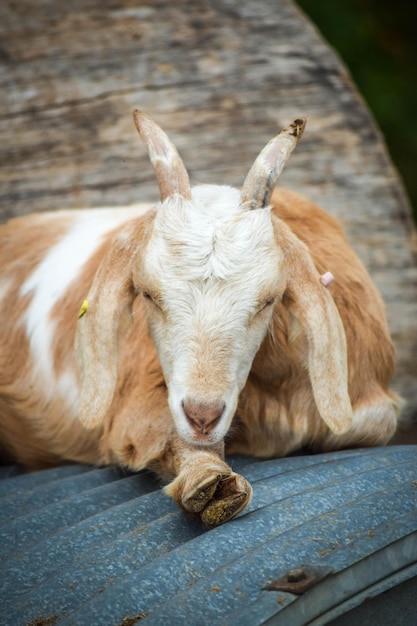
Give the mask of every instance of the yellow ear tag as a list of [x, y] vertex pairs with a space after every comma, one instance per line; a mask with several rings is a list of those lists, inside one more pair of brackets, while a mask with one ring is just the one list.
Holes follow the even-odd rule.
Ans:
[[89, 304], [88, 300], [84, 300], [81, 306], [80, 310], [78, 314], [78, 319], [79, 319], [83, 316], [84, 316], [88, 309]]

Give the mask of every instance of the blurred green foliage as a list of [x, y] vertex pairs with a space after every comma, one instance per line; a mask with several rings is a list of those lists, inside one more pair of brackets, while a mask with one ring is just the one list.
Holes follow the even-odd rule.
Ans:
[[417, 2], [408, 0], [297, 0], [298, 4], [310, 18], [330, 44], [336, 49], [349, 69], [354, 81], [367, 102], [383, 133], [391, 156], [403, 179], [413, 207], [414, 217], [417, 222], [417, 6]]

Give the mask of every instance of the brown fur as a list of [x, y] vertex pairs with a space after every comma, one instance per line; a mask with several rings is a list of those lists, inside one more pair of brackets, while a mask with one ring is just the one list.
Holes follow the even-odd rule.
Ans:
[[[293, 320], [285, 301], [276, 304], [273, 327], [255, 358], [247, 384], [242, 394], [238, 411], [239, 421], [229, 446], [231, 452], [252, 454], [258, 456], [282, 456], [302, 446], [309, 446], [317, 451], [345, 447], [349, 445], [374, 445], [386, 443], [394, 433], [395, 424], [388, 420], [386, 428], [380, 423], [367, 423], [360, 434], [354, 431], [340, 437], [333, 436], [319, 417], [311, 392], [311, 385], [305, 365], [306, 338], [295, 330], [295, 338], [291, 339]], [[362, 264], [350, 247], [338, 222], [319, 208], [290, 191], [281, 189], [273, 194], [274, 214], [285, 222], [299, 239], [307, 245], [319, 273], [330, 270], [336, 279], [328, 288], [338, 308], [345, 329], [348, 351], [349, 393], [354, 410], [361, 405], [374, 402], [378, 398], [390, 405], [398, 412], [399, 400], [388, 388], [395, 366], [395, 352], [391, 341], [381, 298]]]
[[[134, 301], [130, 326], [124, 328], [119, 347], [120, 354], [116, 393], [102, 429], [86, 430], [62, 399], [49, 395], [39, 381], [29, 353], [28, 340], [21, 326], [15, 323], [24, 313], [29, 300], [18, 296], [19, 288], [48, 250], [66, 231], [71, 215], [57, 213], [16, 219], [1, 227], [0, 265], [4, 281], [0, 286], [9, 284], [6, 298], [1, 301], [0, 373], [0, 452], [5, 460], [16, 460], [32, 468], [70, 460], [102, 464], [115, 462], [134, 469], [152, 468], [166, 480], [178, 476], [167, 490], [183, 508], [196, 513], [201, 497], [206, 505], [216, 489], [221, 490], [235, 514], [250, 498], [250, 486], [220, 459], [223, 453], [221, 448], [200, 450], [182, 441], [176, 433], [167, 402], [167, 392], [155, 347], [150, 337], [145, 319], [143, 298], [139, 296]], [[226, 443], [228, 451], [267, 457], [283, 455], [299, 447], [308, 445], [318, 450], [356, 445], [385, 443], [391, 436], [395, 427], [393, 420], [355, 425], [346, 435], [334, 436], [318, 415], [306, 366], [307, 340], [292, 312], [291, 286], [276, 305], [271, 328], [255, 359], [246, 385], [241, 395], [236, 419]], [[331, 270], [336, 280], [329, 288], [342, 319], [348, 344], [349, 392], [353, 410], [373, 403], [391, 406], [397, 411], [398, 400], [388, 389], [395, 363], [394, 350], [390, 339], [381, 298], [362, 265], [351, 249], [336, 220], [299, 196], [286, 190], [279, 190], [272, 195], [273, 211], [308, 248], [319, 273]], [[110, 234], [50, 314], [52, 322], [56, 322], [54, 341], [54, 368], [58, 376], [68, 368], [75, 370], [74, 339], [80, 305], [88, 292], [97, 268], [109, 248]], [[206, 515], [208, 524], [212, 516], [221, 518], [222, 512], [211, 508]], [[139, 223], [139, 237], [146, 235], [146, 219]], [[194, 478], [185, 479], [187, 467]]]

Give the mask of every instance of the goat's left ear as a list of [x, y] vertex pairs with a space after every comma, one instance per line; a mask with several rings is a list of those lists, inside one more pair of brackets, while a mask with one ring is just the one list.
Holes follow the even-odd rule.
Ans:
[[334, 434], [344, 434], [352, 425], [352, 407], [348, 392], [348, 378], [346, 337], [339, 313], [331, 295], [320, 279], [320, 275], [315, 266], [307, 247], [282, 223], [277, 220], [275, 231], [278, 242], [284, 252], [287, 277], [287, 289], [284, 295], [284, 302], [290, 311], [300, 322], [308, 342], [308, 369], [314, 397], [319, 414]]
[[81, 389], [80, 393], [78, 417], [85, 427], [91, 429], [102, 424], [113, 400], [117, 380], [118, 356], [120, 336], [130, 326], [132, 303], [135, 295], [131, 274], [132, 251], [129, 246], [127, 240], [118, 236], [112, 243], [97, 271], [86, 300], [80, 312], [76, 336], [76, 356]]

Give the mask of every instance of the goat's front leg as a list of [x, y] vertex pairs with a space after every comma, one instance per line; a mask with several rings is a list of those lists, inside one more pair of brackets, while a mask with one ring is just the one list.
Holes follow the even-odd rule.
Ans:
[[233, 518], [250, 502], [252, 495], [252, 488], [245, 478], [234, 472], [224, 460], [224, 448], [223, 443], [215, 447], [195, 447], [181, 439], [175, 429], [165, 397], [163, 393], [154, 392], [150, 402], [144, 402], [143, 396], [129, 407], [116, 407], [113, 416], [107, 423], [102, 442], [102, 451], [108, 462], [114, 462], [134, 470], [151, 469], [165, 481], [172, 480], [165, 488], [165, 492], [172, 497], [181, 508], [191, 514], [198, 515], [206, 526], [216, 526]]
[[176, 460], [178, 464], [178, 472], [176, 477], [170, 484], [165, 487], [165, 492], [174, 498], [179, 506], [190, 513], [198, 514], [206, 526], [216, 526], [230, 520], [246, 507], [252, 497], [252, 488], [246, 479], [233, 471], [222, 459], [223, 451], [192, 448], [183, 442], [177, 440]]

